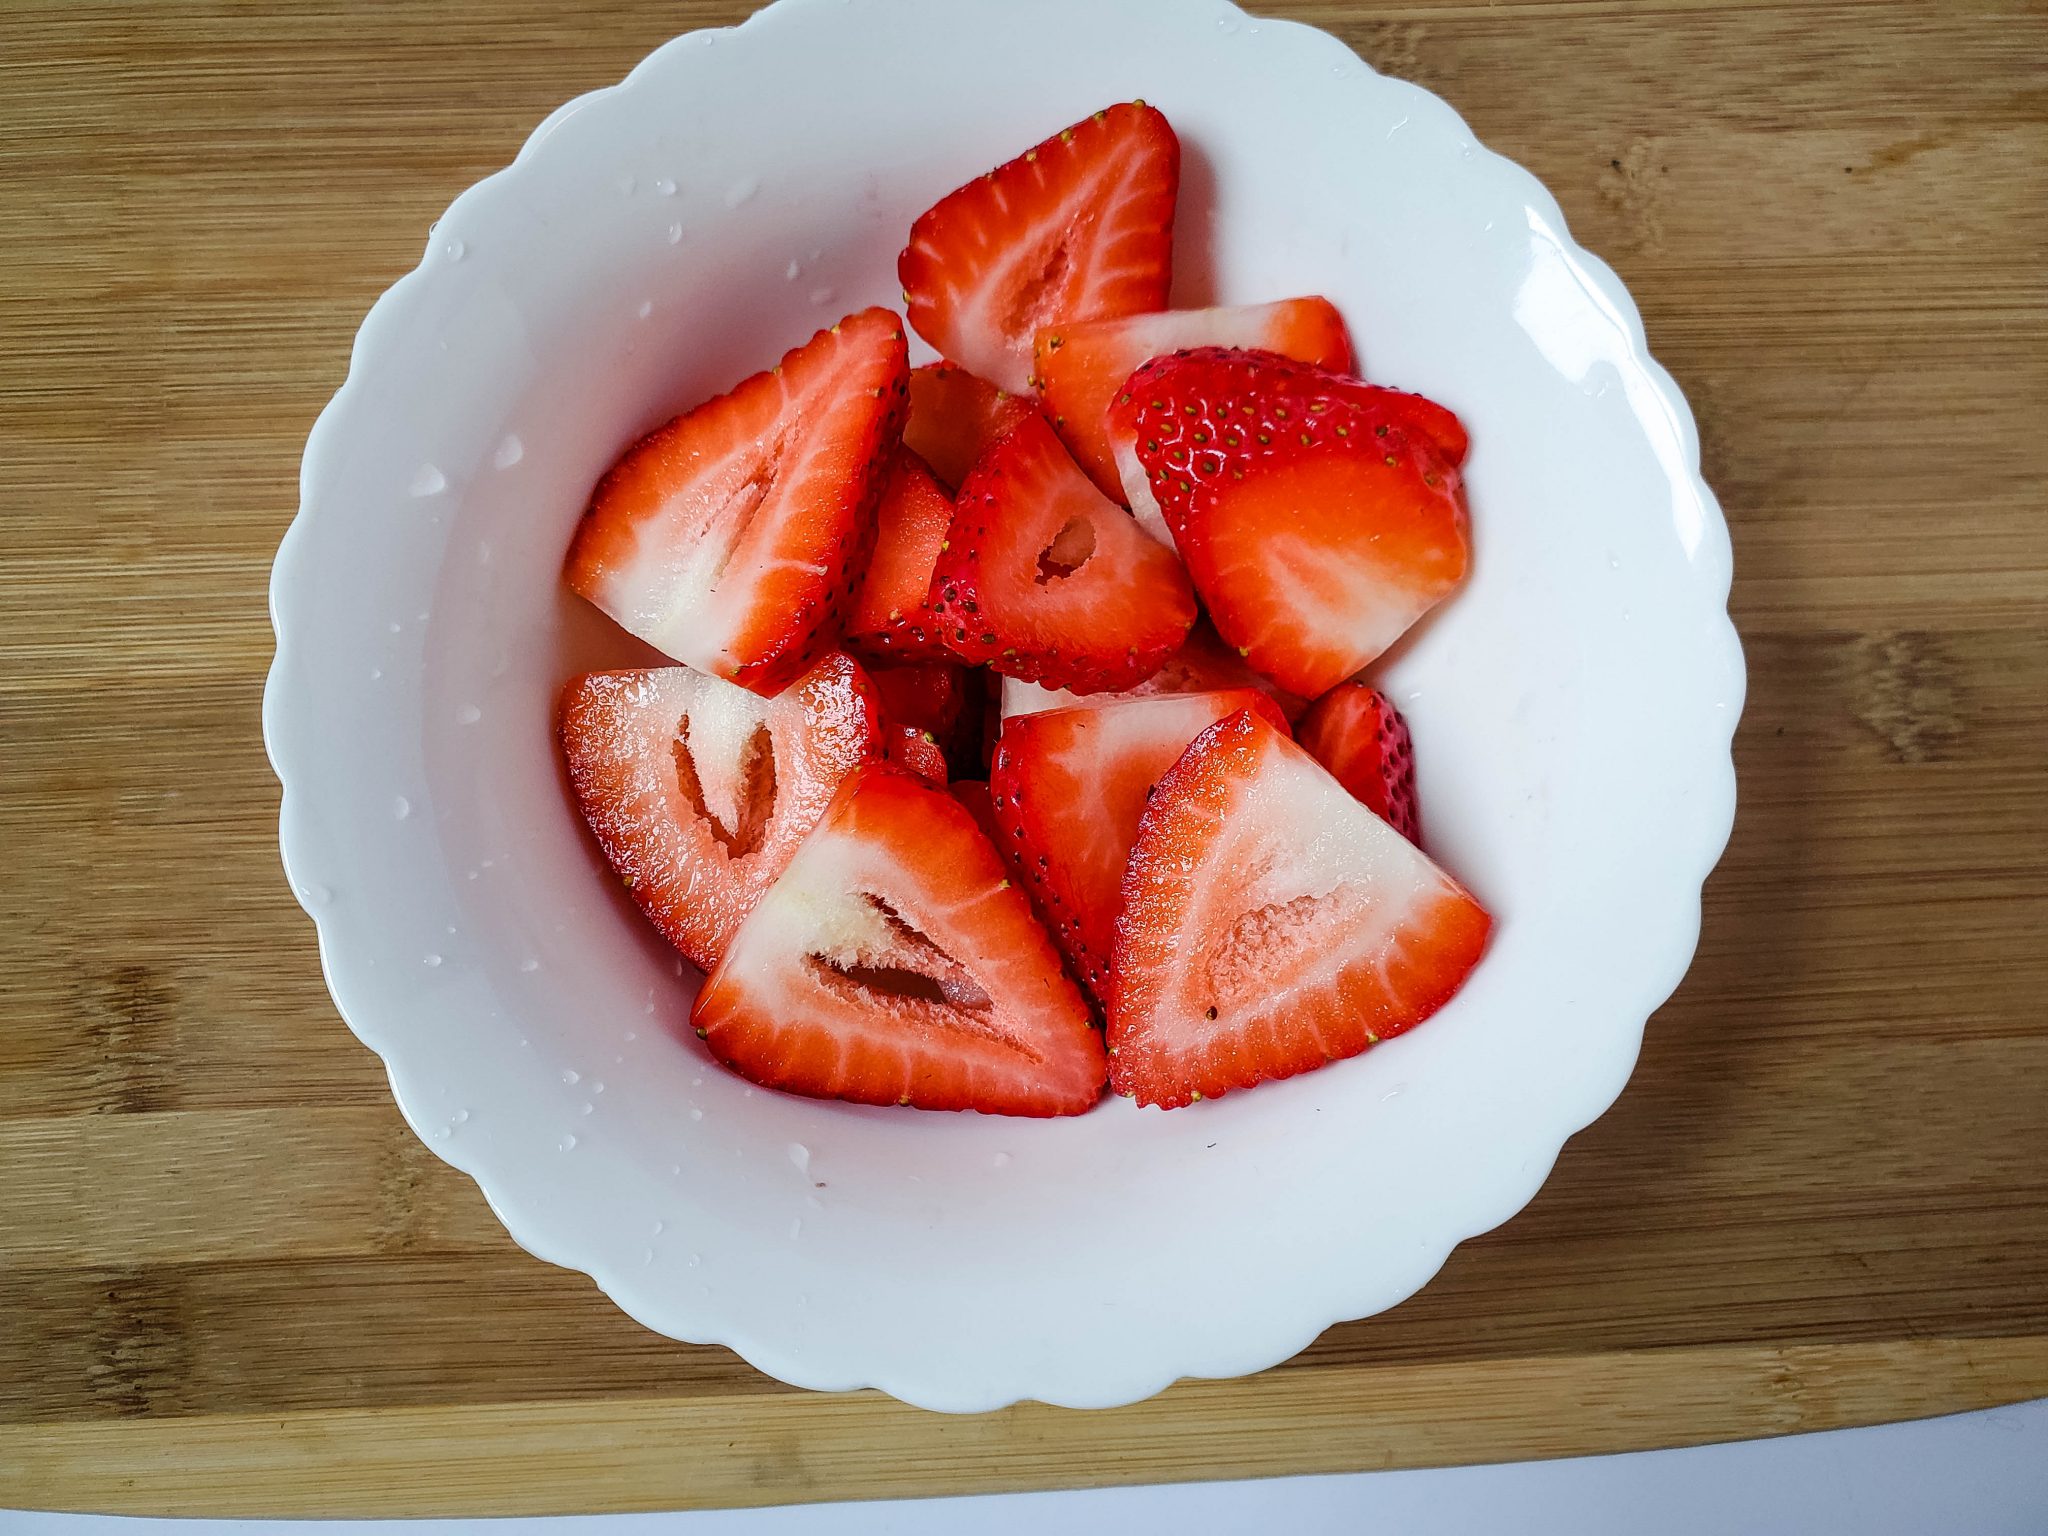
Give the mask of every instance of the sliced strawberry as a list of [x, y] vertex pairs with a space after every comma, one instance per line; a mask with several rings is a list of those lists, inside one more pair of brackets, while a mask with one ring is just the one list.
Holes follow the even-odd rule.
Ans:
[[956, 775], [978, 775], [985, 771], [981, 761], [984, 697], [989, 679], [982, 672], [949, 661], [869, 669], [869, 676], [882, 703], [883, 719], [930, 734]]
[[1044, 326], [1164, 309], [1170, 284], [1172, 229], [1179, 175], [1179, 143], [1162, 113], [1138, 102], [1102, 110], [946, 196], [917, 220], [897, 265], [911, 326], [944, 355], [1014, 395], [1029, 390], [1033, 335]]
[[1465, 891], [1383, 821], [1352, 799], [1306, 752], [1252, 712], [1242, 712], [1206, 730], [1160, 781], [1142, 818], [1124, 882], [1107, 1011], [1113, 1087], [1145, 1104], [1175, 1107], [1351, 1056], [1428, 1018], [1454, 994], [1481, 956], [1492, 921]]
[[572, 682], [563, 694], [558, 725], [575, 797], [607, 858], [658, 930], [698, 966], [709, 969], [724, 952], [731, 935], [824, 812], [844, 777], [879, 750], [879, 705], [860, 667], [843, 653], [833, 653], [772, 701], [687, 668], [589, 674]]
[[[1397, 423], [1430, 443], [1454, 470], [1463, 463], [1470, 445], [1464, 426], [1450, 410], [1425, 397], [1375, 385], [1277, 353], [1231, 349], [1245, 383], [1277, 393], [1287, 392], [1308, 395], [1311, 404], [1342, 396], [1373, 415], [1374, 424]], [[1157, 418], [1152, 396], [1135, 395], [1127, 385], [1137, 382], [1135, 376], [1115, 398], [1108, 412], [1107, 435], [1124, 497], [1140, 525], [1170, 547], [1174, 540], [1155, 494], [1160, 477], [1138, 452], [1139, 421]], [[1194, 439], [1193, 432], [1209, 432], [1209, 427], [1190, 422], [1192, 442], [1215, 441], [1214, 435]], [[1148, 429], [1145, 441], [1152, 443], [1157, 435]]]
[[1009, 678], [1002, 679], [1001, 706], [1004, 717], [1134, 696], [1187, 693], [1250, 687], [1266, 693], [1291, 723], [1307, 708], [1307, 701], [1280, 688], [1251, 670], [1237, 653], [1223, 644], [1207, 621], [1197, 620], [1182, 646], [1148, 677], [1114, 695], [1082, 695]]
[[883, 759], [932, 783], [944, 787], [948, 782], [948, 765], [944, 754], [930, 733], [903, 724], [884, 727], [882, 751]]
[[846, 645], [857, 653], [878, 660], [937, 658], [948, 654], [938, 635], [936, 620], [926, 605], [932, 570], [952, 517], [953, 501], [920, 458], [902, 448], [894, 457], [876, 509], [872, 554], [852, 596], [845, 621]]
[[1134, 371], [1152, 358], [1205, 345], [1261, 349], [1347, 375], [1353, 368], [1353, 355], [1342, 317], [1325, 297], [1301, 297], [1268, 304], [1158, 313], [1051, 326], [1037, 332], [1034, 349], [1034, 378], [1047, 414], [1077, 459], [1106, 494], [1121, 501], [1125, 494], [1108, 434], [1107, 411]]
[[1383, 818], [1412, 843], [1421, 846], [1411, 734], [1406, 722], [1386, 695], [1364, 683], [1352, 682], [1339, 685], [1314, 703], [1300, 719], [1296, 738], [1357, 800]]
[[1462, 580], [1468, 564], [1468, 521], [1460, 478], [1429, 439], [1372, 388], [1260, 352], [1199, 349], [1155, 360], [1134, 374], [1112, 410], [1112, 436], [1130, 445], [1217, 630], [1258, 672], [1298, 695], [1318, 696], [1377, 657]]
[[598, 484], [567, 556], [567, 584], [633, 633], [676, 659], [767, 695], [776, 693], [833, 646], [855, 574], [864, 566], [873, 536], [872, 511], [907, 408], [907, 351], [900, 320], [886, 309], [871, 309], [849, 317], [786, 355], [778, 366], [675, 419], [631, 447]]
[[974, 820], [976, 825], [999, 853], [1003, 852], [1001, 841], [1004, 835], [995, 817], [990, 788], [986, 780], [957, 780], [949, 784], [949, 791]]
[[1205, 728], [1244, 709], [1263, 715], [1284, 733], [1285, 721], [1265, 694], [1250, 689], [1143, 696], [1114, 695], [1093, 706], [1057, 709], [1009, 720], [997, 748], [990, 784], [996, 817], [1008, 835], [1004, 845], [1024, 871], [1036, 903], [1079, 977], [1097, 997], [1104, 994], [1123, 877], [1142, 812], [1155, 784]]
[[909, 410], [903, 438], [904, 445], [921, 457], [944, 486], [956, 490], [976, 460], [1020, 419], [1037, 411], [1029, 398], [1008, 394], [955, 364], [943, 361], [912, 369], [909, 380]]
[[1103, 497], [1068, 455], [1049, 425], [1036, 415], [1021, 422], [983, 457], [960, 490], [953, 521], [933, 575], [932, 606], [943, 618], [942, 638], [961, 657], [1011, 676], [1089, 692], [1127, 687], [1148, 675], [1181, 644], [1197, 613], [1192, 590], [1176, 558], [1140, 532], [1121, 508]]
[[1078, 1113], [1099, 1098], [1106, 1070], [1102, 1047], [1085, 1006], [1031, 908], [968, 811], [946, 791], [886, 765], [872, 765], [856, 775], [739, 932], [696, 1001], [692, 1022], [718, 1058], [758, 1084], [795, 1093], [869, 1103], [1040, 1116]]

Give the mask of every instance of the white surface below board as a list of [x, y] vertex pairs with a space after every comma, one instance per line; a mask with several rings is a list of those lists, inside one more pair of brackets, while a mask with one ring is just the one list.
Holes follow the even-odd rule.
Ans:
[[225, 1521], [152, 1519], [0, 1512], [0, 1532], [68, 1536], [446, 1536], [482, 1530], [488, 1536], [999, 1536], [1124, 1536], [1152, 1530], [1192, 1536], [1281, 1531], [1297, 1536], [1384, 1531], [1409, 1536], [1739, 1536], [1839, 1532], [1856, 1536], [2048, 1536], [2048, 1399], [2006, 1408], [1904, 1424], [1687, 1449], [1531, 1463], [1065, 1492], [683, 1513], [460, 1521]]

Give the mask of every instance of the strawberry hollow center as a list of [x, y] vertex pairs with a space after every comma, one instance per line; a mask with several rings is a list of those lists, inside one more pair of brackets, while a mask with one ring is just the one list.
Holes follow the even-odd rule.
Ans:
[[777, 786], [772, 735], [766, 723], [757, 725], [744, 744], [738, 762], [730, 825], [708, 803], [696, 758], [690, 746], [690, 720], [686, 715], [679, 721], [673, 753], [679, 788], [691, 811], [704, 822], [712, 837], [730, 859], [741, 859], [756, 851], [764, 840], [776, 806]]
[[1072, 575], [1092, 558], [1096, 550], [1096, 532], [1091, 520], [1081, 515], [1068, 520], [1038, 556], [1035, 580], [1040, 586]]

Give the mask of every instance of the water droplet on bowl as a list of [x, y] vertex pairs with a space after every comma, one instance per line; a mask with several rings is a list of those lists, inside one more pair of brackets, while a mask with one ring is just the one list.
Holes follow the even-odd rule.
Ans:
[[786, 1149], [787, 1155], [792, 1164], [801, 1172], [808, 1173], [811, 1155], [809, 1148], [804, 1143], [792, 1142]]
[[404, 795], [395, 796], [393, 807], [395, 819], [402, 821], [408, 818], [412, 812], [412, 805]]
[[667, 235], [668, 241], [671, 245], [680, 244], [683, 236], [683, 225], [679, 222], [672, 222], [668, 227]]
[[458, 1125], [466, 1124], [470, 1117], [469, 1111], [465, 1109], [456, 1109], [451, 1118], [453, 1124]]
[[581, 1074], [572, 1069], [564, 1069], [561, 1074], [561, 1081], [566, 1085], [575, 1085], [581, 1082]]
[[442, 963], [442, 957], [437, 953], [428, 952], [423, 958], [423, 963], [430, 968], [438, 968]]
[[1012, 1155], [1005, 1151], [997, 1151], [993, 1157], [993, 1167], [1002, 1168], [1009, 1166], [1012, 1160]]
[[746, 176], [737, 181], [728, 189], [724, 201], [727, 209], [735, 209], [752, 200], [760, 190], [760, 183], [758, 177]]
[[508, 433], [502, 439], [495, 449], [492, 460], [494, 467], [500, 470], [508, 469], [518, 464], [523, 458], [523, 444], [518, 435]]
[[654, 308], [652, 299], [643, 299], [639, 304], [637, 312], [638, 318], [644, 321], [650, 317]]
[[456, 714], [456, 721], [462, 725], [472, 725], [478, 723], [482, 717], [481, 709], [473, 704], [465, 704], [459, 708]]
[[395, 635], [402, 633], [403, 626], [401, 621], [395, 619], [388, 622], [387, 628], [389, 633]]
[[590, 1087], [590, 1091], [595, 1095], [604, 1093], [605, 1088], [603, 1081], [593, 1081]]
[[795, 281], [801, 274], [802, 268], [799, 261], [792, 259], [788, 264], [785, 271], [785, 278], [789, 281]]
[[836, 296], [836, 290], [830, 286], [821, 286], [810, 290], [809, 301], [815, 305], [824, 305], [832, 302]]
[[658, 196], [669, 197], [675, 195], [677, 188], [675, 181], [667, 177], [662, 177], [657, 179], [654, 185]]
[[792, 1240], [800, 1238], [803, 1226], [802, 1217], [792, 1218], [789, 1229], [789, 1235]]
[[704, 1115], [703, 1110], [699, 1107], [693, 1107], [688, 1112], [690, 1119], [694, 1122], [703, 1120]]
[[564, 1134], [558, 1143], [558, 1149], [564, 1152], [573, 1150], [577, 1143], [577, 1138], [572, 1134]]
[[452, 262], [460, 262], [466, 256], [466, 245], [460, 238], [449, 240], [444, 248], [448, 259]]
[[594, 1113], [594, 1104], [590, 1102], [586, 1101], [579, 1107], [579, 1113], [586, 1116]]
[[521, 960], [518, 969], [523, 973], [530, 974], [539, 970], [540, 964], [539, 959], [529, 956]]
[[416, 498], [424, 498], [439, 494], [446, 488], [447, 482], [442, 472], [433, 463], [424, 463], [415, 471], [408, 486], [409, 494]]
[[302, 897], [308, 904], [317, 906], [324, 905], [332, 899], [333, 893], [329, 887], [318, 883], [310, 883], [302, 889]]
[[383, 676], [383, 672], [381, 668], [371, 668], [369, 675], [369, 680], [373, 682], [380, 681]]

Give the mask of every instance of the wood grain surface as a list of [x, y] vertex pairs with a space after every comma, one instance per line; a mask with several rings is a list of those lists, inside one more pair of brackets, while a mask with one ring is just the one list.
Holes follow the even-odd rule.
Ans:
[[1732, 521], [1753, 694], [1737, 745], [1743, 804], [1689, 981], [1652, 1023], [1636, 1078], [1613, 1112], [1574, 1141], [1528, 1212], [1458, 1252], [1424, 1294], [1247, 1382], [1186, 1384], [1133, 1409], [1089, 1415], [1029, 1406], [968, 1420], [783, 1388], [720, 1350], [669, 1343], [624, 1319], [585, 1281], [516, 1250], [470, 1185], [406, 1132], [374, 1060], [339, 1024], [276, 860], [274, 786], [257, 739], [268, 564], [295, 505], [298, 452], [372, 298], [417, 259], [428, 223], [566, 97], [612, 81], [675, 30], [737, 20], [750, 6], [701, 0], [240, 4], [0, 0], [0, 650], [0, 1504], [178, 1512], [495, 1512], [733, 1504], [1460, 1462], [1701, 1441], [1927, 1414], [2048, 1393], [2048, 97], [2048, 8], [2034, 4], [1780, 4], [1741, 0], [1266, 5], [1335, 30], [1378, 67], [1436, 88], [1559, 195], [1576, 234], [1621, 271], [1703, 426], [1706, 466]]

